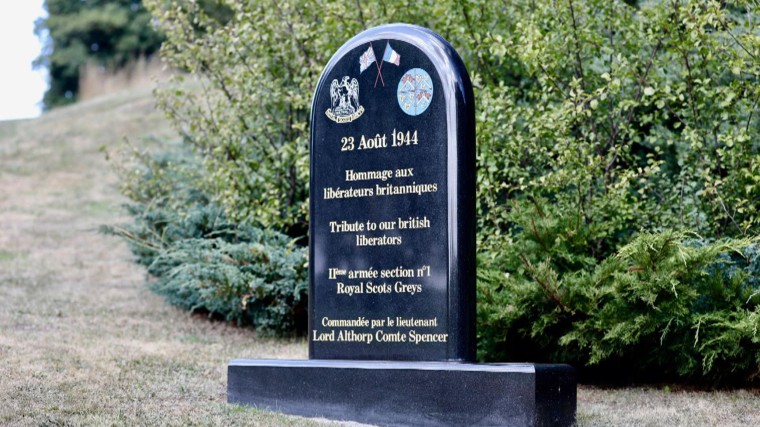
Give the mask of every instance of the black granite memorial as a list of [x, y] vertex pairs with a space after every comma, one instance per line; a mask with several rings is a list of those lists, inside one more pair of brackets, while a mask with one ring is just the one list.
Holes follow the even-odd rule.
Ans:
[[573, 369], [565, 365], [501, 364], [474, 364], [475, 348], [475, 149], [474, 104], [471, 82], [460, 58], [445, 40], [426, 28], [395, 24], [369, 29], [350, 40], [334, 55], [320, 78], [314, 96], [311, 126], [309, 321], [309, 361], [232, 360], [228, 368], [228, 400], [292, 414], [388, 425], [571, 425], [575, 418], [576, 388]]
[[406, 26], [390, 26], [367, 31], [344, 46], [327, 65], [315, 92], [312, 118], [310, 202], [310, 358], [318, 359], [470, 361], [474, 359], [475, 265], [474, 223], [475, 161], [474, 107], [471, 83], [460, 59], [446, 42], [427, 30]]

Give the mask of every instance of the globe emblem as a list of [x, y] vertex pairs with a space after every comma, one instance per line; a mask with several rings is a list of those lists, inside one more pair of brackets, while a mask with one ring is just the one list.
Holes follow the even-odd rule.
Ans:
[[412, 116], [416, 116], [424, 112], [429, 106], [432, 100], [433, 94], [433, 83], [431, 77], [425, 70], [418, 68], [413, 68], [406, 72], [402, 77], [398, 86], [397, 94], [399, 105], [405, 113]]

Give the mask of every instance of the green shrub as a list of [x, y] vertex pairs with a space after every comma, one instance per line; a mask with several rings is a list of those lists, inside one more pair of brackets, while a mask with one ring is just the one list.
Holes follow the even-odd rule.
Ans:
[[152, 289], [165, 296], [170, 303], [192, 311], [200, 309], [238, 323], [254, 325], [259, 331], [281, 334], [304, 333], [306, 329], [307, 287], [306, 277], [307, 269], [305, 249], [291, 245], [287, 237], [277, 233], [248, 230], [242, 243], [230, 243], [221, 238], [205, 238], [180, 240], [160, 253], [147, 269], [159, 279], [151, 284]]
[[306, 250], [281, 233], [250, 225], [243, 225], [229, 220], [221, 207], [209, 201], [202, 190], [196, 187], [198, 165], [195, 157], [186, 153], [173, 151], [154, 156], [132, 150], [131, 160], [116, 168], [121, 173], [121, 190], [133, 200], [126, 207], [134, 223], [119, 227], [105, 227], [104, 231], [125, 238], [137, 260], [155, 278], [150, 287], [173, 304], [191, 311], [199, 311], [243, 325], [252, 325], [262, 332], [282, 335], [303, 334], [306, 328], [307, 288], [306, 274], [307, 270]]
[[274, 231], [235, 224], [227, 220], [221, 208], [213, 205], [195, 205], [186, 216], [164, 208], [151, 208], [135, 204], [127, 207], [135, 223], [124, 227], [107, 227], [105, 231], [125, 238], [139, 262], [156, 278], [150, 285], [155, 292], [166, 297], [170, 303], [191, 311], [198, 311], [243, 325], [253, 325], [261, 332], [281, 335], [302, 334], [306, 331], [307, 287], [307, 261], [305, 248], [297, 245], [289, 237]]
[[188, 85], [186, 75], [178, 75], [173, 84], [157, 92], [158, 103], [190, 146], [199, 154], [203, 168], [203, 184], [215, 202], [224, 207], [229, 218], [240, 223], [254, 223], [275, 228], [293, 237], [305, 239], [308, 228], [308, 144], [310, 109], [314, 88], [321, 72], [333, 53], [347, 40], [366, 27], [400, 20], [438, 28], [447, 37], [463, 40], [464, 16], [450, 12], [462, 10], [454, 1], [431, 1], [398, 3], [313, 0], [290, 0], [273, 3], [268, 2], [220, 0], [215, 3], [232, 12], [223, 19], [208, 13], [208, 2], [148, 0], [144, 3], [158, 18], [167, 37], [162, 49], [162, 57], [171, 65], [192, 75], [197, 85]]
[[757, 100], [760, 96], [760, 38], [751, 2], [656, 1], [623, 3], [598, 0], [559, 1], [555, 3], [468, 1], [426, 1], [405, 3], [289, 0], [276, 3], [220, 1], [226, 18], [208, 14], [208, 1], [146, 1], [169, 38], [162, 49], [165, 60], [199, 80], [201, 89], [181, 83], [159, 91], [159, 103], [201, 160], [203, 187], [234, 221], [274, 227], [294, 237], [304, 238], [307, 229], [308, 119], [312, 92], [320, 72], [338, 46], [363, 28], [396, 20], [426, 25], [450, 40], [468, 64], [475, 86], [477, 114], [479, 244], [483, 251], [504, 247], [515, 231], [509, 200], [525, 195], [549, 199], [566, 211], [579, 211], [582, 222], [592, 228], [592, 245], [583, 250], [601, 261], [639, 232], [683, 227], [713, 237], [757, 235], [760, 215], [760, 114]]
[[[559, 1], [550, 6], [526, 7], [521, 1], [508, 6], [512, 26], [483, 27], [484, 39], [494, 40], [483, 60], [515, 71], [491, 86], [483, 72], [478, 121], [479, 303], [480, 358], [491, 360], [569, 361], [604, 380], [634, 378], [652, 380], [674, 378], [720, 382], [758, 381], [757, 302], [747, 298], [757, 290], [757, 269], [725, 262], [730, 247], [756, 251], [760, 211], [760, 121], [757, 101], [760, 97], [760, 34], [755, 10], [749, 2], [653, 1], [630, 7], [619, 2], [587, 1]], [[655, 242], [661, 242], [658, 261], [649, 266], [634, 267], [633, 261]], [[692, 230], [719, 243], [692, 249], [681, 233], [667, 230]], [[675, 275], [670, 303], [660, 275], [649, 270], [627, 272], [628, 268], [653, 268]], [[673, 249], [691, 255], [689, 263], [676, 264]], [[711, 300], [704, 310], [685, 315], [689, 306]]]
[[[686, 380], [719, 384], [757, 381], [760, 374], [760, 285], [757, 281], [759, 238], [708, 243], [682, 233], [640, 234], [613, 255], [593, 267], [560, 273], [566, 267], [567, 257], [555, 256], [542, 259], [541, 243], [535, 239], [532, 253], [494, 264], [482, 265], [479, 275], [480, 298], [478, 312], [480, 357], [487, 360], [567, 361], [583, 368], [583, 375], [589, 379], [644, 381]], [[558, 246], [572, 246], [571, 242], [554, 235], [562, 242]], [[515, 273], [506, 275], [503, 271], [505, 265]]]

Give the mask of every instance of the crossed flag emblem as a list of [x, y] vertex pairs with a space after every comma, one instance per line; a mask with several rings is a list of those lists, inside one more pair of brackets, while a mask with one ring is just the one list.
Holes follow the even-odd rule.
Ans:
[[387, 41], [382, 63], [378, 61], [375, 55], [373, 47], [371, 43], [366, 51], [361, 56], [359, 61], [360, 63], [360, 73], [364, 72], [368, 68], [374, 63], [377, 69], [377, 74], [374, 86], [376, 88], [378, 80], [385, 86], [384, 80], [382, 76], [382, 67], [384, 62], [388, 62], [398, 66], [400, 65], [400, 56], [390, 45]]

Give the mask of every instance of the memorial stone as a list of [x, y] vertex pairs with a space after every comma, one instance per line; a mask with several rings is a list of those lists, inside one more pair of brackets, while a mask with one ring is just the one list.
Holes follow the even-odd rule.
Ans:
[[309, 360], [231, 360], [228, 369], [228, 402], [254, 405], [291, 414], [396, 426], [504, 425], [521, 426], [572, 426], [576, 407], [576, 386], [573, 369], [566, 365], [501, 364], [473, 364], [475, 353], [475, 135], [472, 85], [461, 59], [445, 40], [430, 30], [411, 25], [394, 24], [369, 29], [350, 40], [333, 56], [317, 84], [312, 109], [311, 131], [309, 315]]
[[419, 28], [416, 40], [409, 31], [378, 33], [375, 37], [355, 39], [342, 48], [327, 65], [315, 91], [312, 114], [310, 202], [310, 357], [318, 359], [402, 360], [474, 360], [475, 263], [474, 234], [475, 150], [473, 90], [462, 62], [447, 43], [433, 33]]

